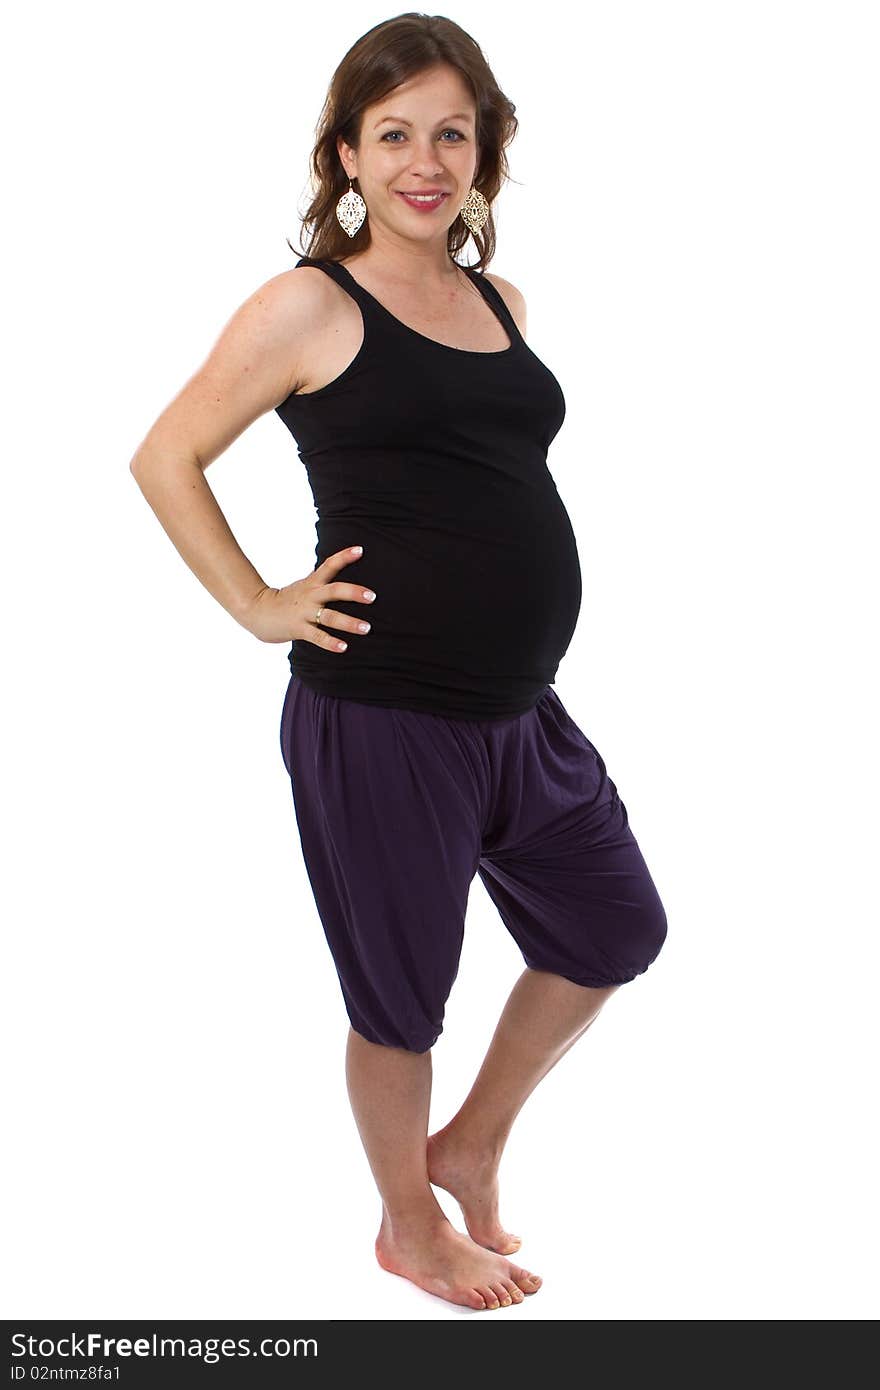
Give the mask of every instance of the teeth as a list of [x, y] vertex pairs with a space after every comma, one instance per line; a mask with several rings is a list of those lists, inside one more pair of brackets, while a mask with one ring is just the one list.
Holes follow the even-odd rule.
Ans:
[[437, 201], [444, 196], [442, 193], [437, 195], [423, 195], [405, 194], [403, 195], [413, 200], [426, 202], [433, 201]]

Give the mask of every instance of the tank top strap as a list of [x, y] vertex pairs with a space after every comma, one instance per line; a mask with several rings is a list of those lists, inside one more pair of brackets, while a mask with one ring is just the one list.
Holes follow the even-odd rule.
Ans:
[[[363, 287], [358, 282], [345, 267], [331, 260], [303, 256], [297, 261], [295, 269], [307, 264], [321, 269], [341, 287], [359, 306], [365, 316], [370, 318], [378, 330], [387, 329], [391, 326], [402, 327], [408, 332], [416, 332], [408, 329]], [[525, 342], [516, 322], [500, 292], [484, 274], [469, 266], [460, 265], [460, 269], [466, 274], [501, 321], [509, 335], [511, 348]], [[497, 354], [486, 353], [487, 358]]]
[[512, 344], [525, 341], [512, 314], [499, 290], [487, 277], [484, 272], [477, 271], [474, 267], [466, 266], [461, 266], [461, 268], [478, 288], [483, 296], [501, 319], [503, 325], [507, 328]]
[[375, 301], [343, 267], [331, 260], [318, 259], [305, 256], [296, 262], [296, 269], [305, 264], [314, 266], [322, 270], [342, 288], [367, 313], [372, 314]]

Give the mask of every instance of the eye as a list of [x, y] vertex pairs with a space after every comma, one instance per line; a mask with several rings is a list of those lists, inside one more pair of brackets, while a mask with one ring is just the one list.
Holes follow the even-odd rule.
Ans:
[[[463, 133], [452, 128], [448, 128], [441, 133], [443, 134], [451, 134], [459, 137], [454, 141], [444, 141], [444, 143], [459, 143], [465, 139]], [[382, 142], [399, 143], [397, 140], [392, 141], [388, 138], [393, 135], [405, 135], [403, 131], [398, 129], [386, 132], [381, 138]]]

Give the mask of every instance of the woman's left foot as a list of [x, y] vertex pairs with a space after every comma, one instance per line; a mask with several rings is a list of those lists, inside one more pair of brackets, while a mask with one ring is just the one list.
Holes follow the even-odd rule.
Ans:
[[509, 1255], [518, 1250], [522, 1242], [520, 1238], [506, 1231], [501, 1224], [498, 1212], [498, 1161], [459, 1144], [452, 1123], [427, 1138], [427, 1167], [429, 1181], [454, 1196], [461, 1207], [468, 1233], [473, 1240], [484, 1247], [503, 1255]]

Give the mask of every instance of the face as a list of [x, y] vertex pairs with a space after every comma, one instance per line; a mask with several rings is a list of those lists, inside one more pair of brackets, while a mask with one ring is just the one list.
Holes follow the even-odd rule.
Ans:
[[[475, 141], [475, 105], [469, 89], [457, 69], [442, 64], [400, 85], [379, 102], [366, 108], [362, 116], [359, 149], [355, 150], [340, 139], [336, 144], [347, 176], [358, 179], [358, 190], [366, 201], [372, 237], [386, 232], [395, 238], [446, 243], [447, 232], [465, 200], [476, 171], [478, 151]], [[406, 194], [439, 194], [444, 196], [427, 201], [408, 200]]]

